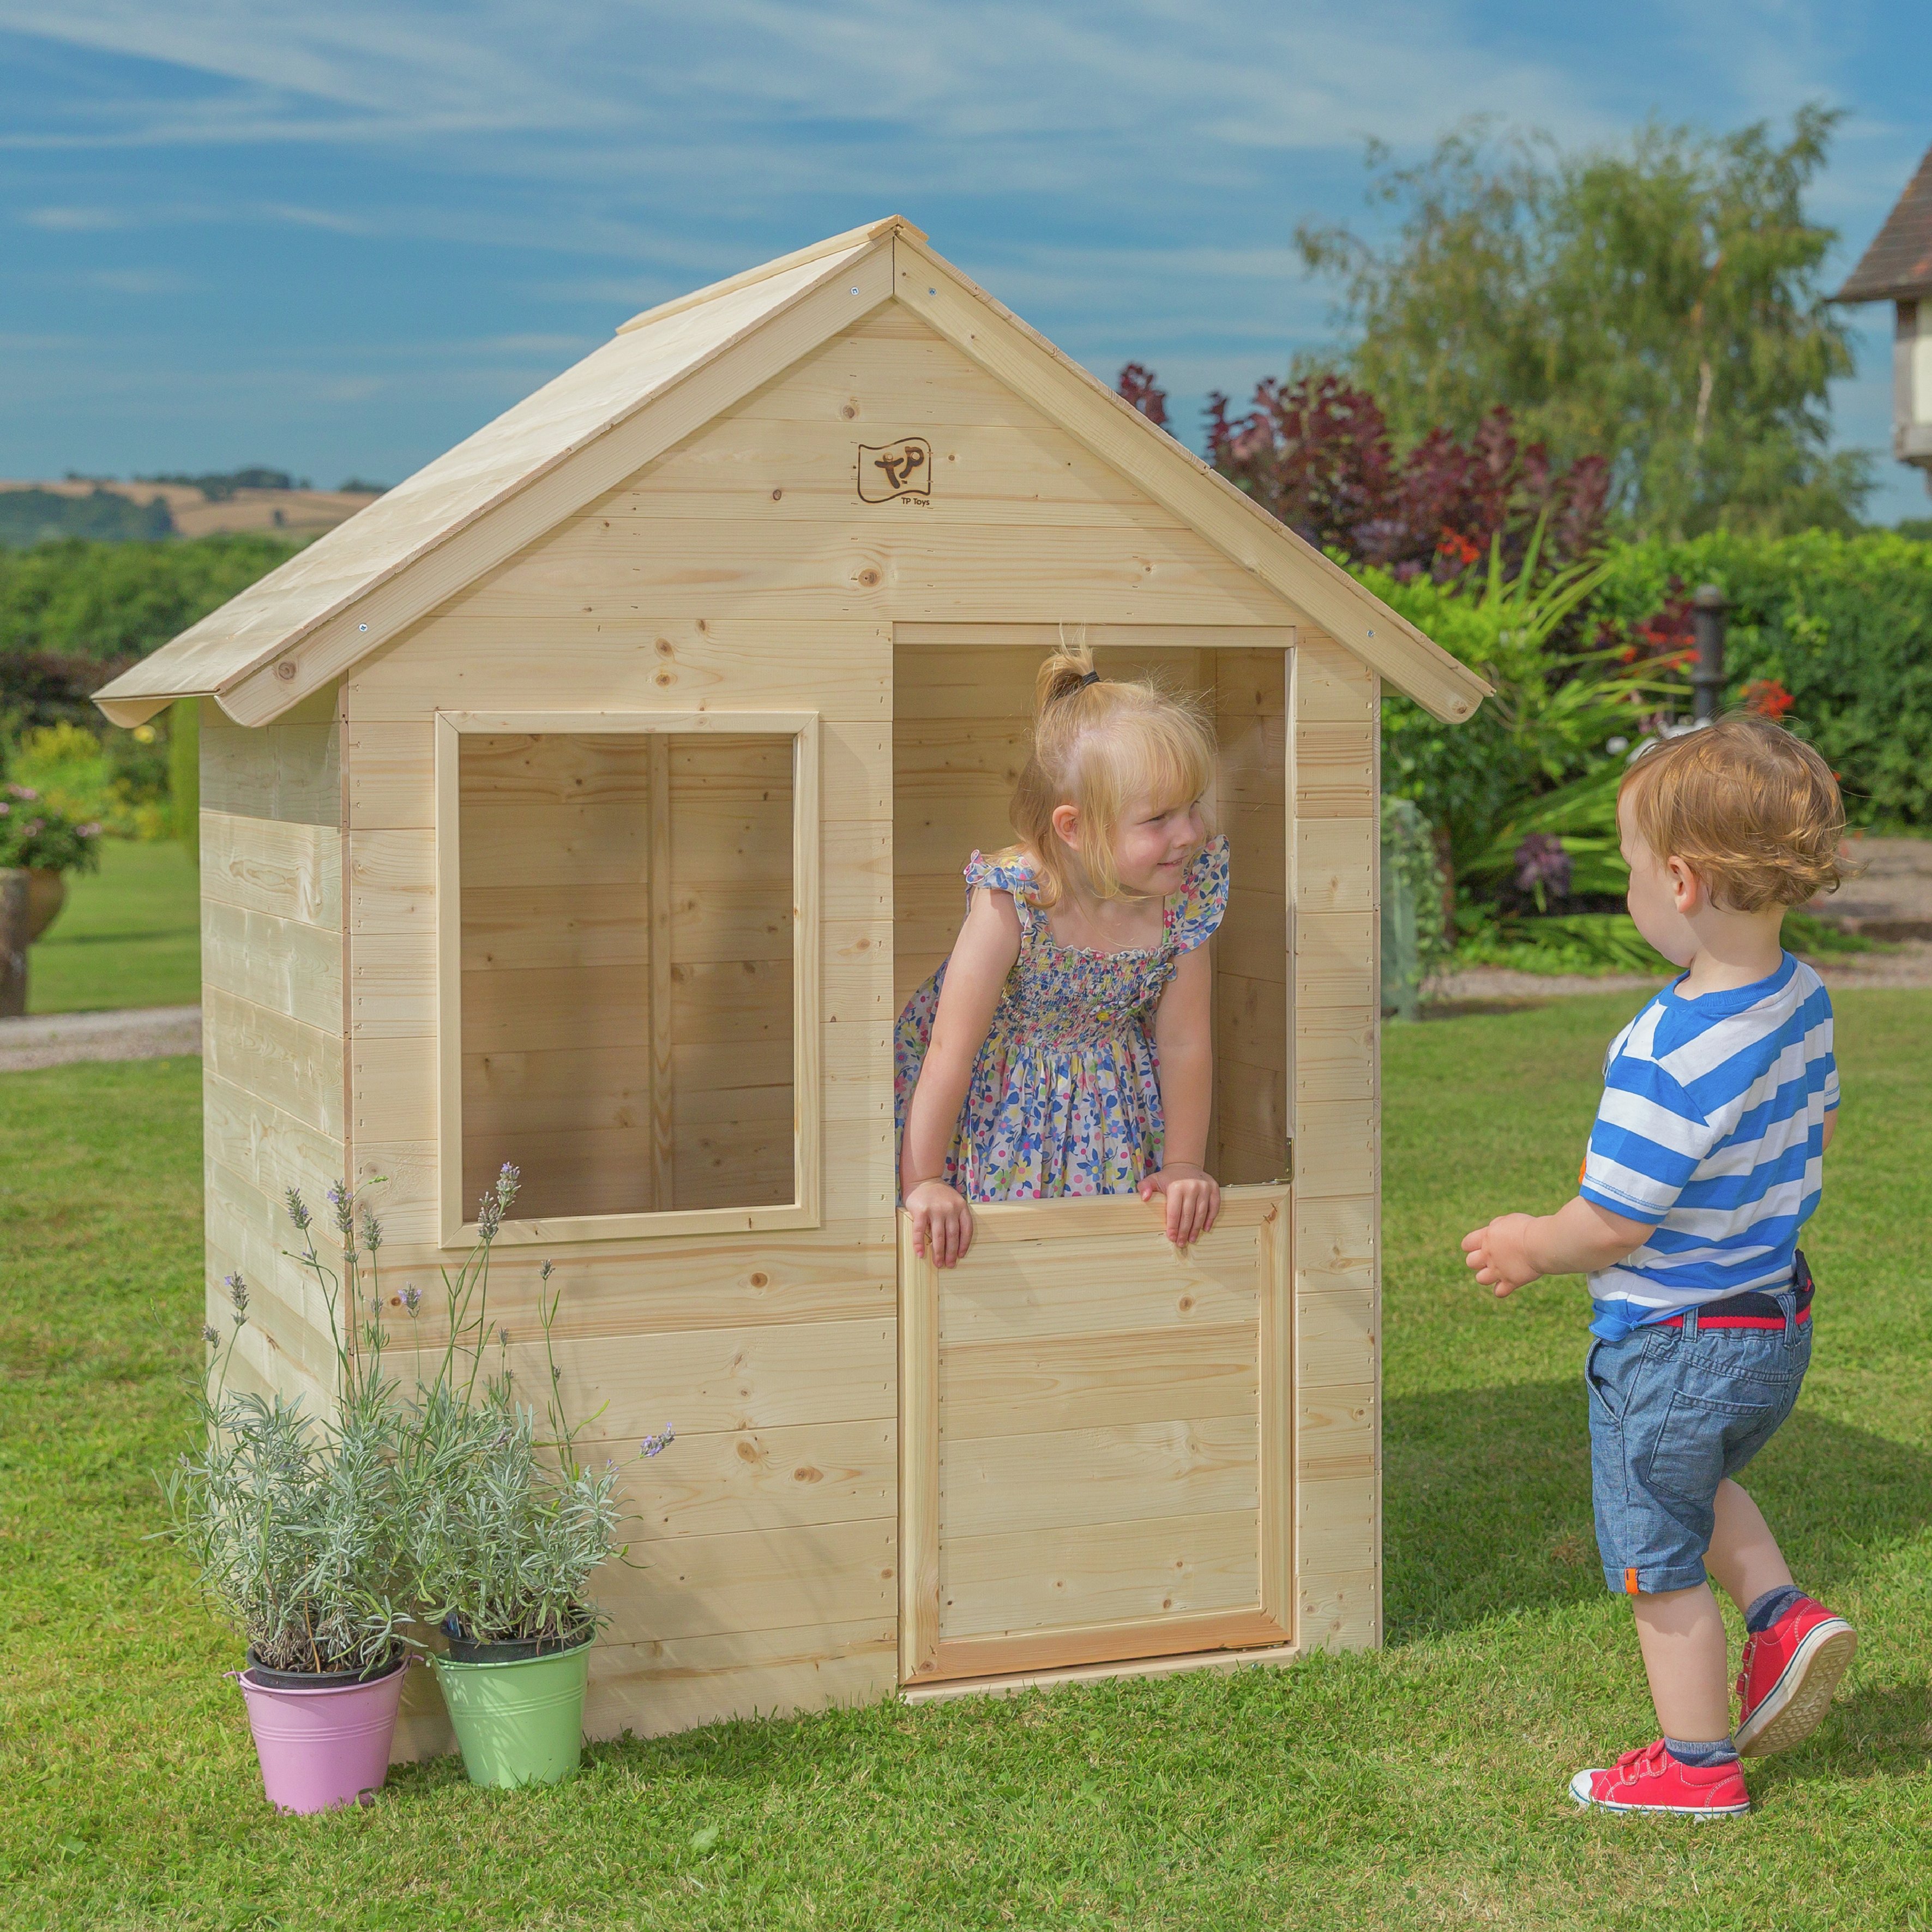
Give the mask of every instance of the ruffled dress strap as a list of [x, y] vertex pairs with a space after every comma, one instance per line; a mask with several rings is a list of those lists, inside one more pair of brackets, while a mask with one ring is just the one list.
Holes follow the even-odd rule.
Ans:
[[1181, 889], [1168, 914], [1168, 940], [1176, 952], [1194, 950], [1209, 940], [1222, 922], [1227, 908], [1230, 875], [1229, 846], [1226, 836], [1217, 834], [1207, 842], [1191, 864]]
[[1023, 928], [1032, 931], [1038, 903], [1038, 880], [1030, 866], [1021, 857], [989, 858], [975, 849], [964, 872], [969, 906], [974, 890], [982, 887], [1008, 892], [1014, 899]]

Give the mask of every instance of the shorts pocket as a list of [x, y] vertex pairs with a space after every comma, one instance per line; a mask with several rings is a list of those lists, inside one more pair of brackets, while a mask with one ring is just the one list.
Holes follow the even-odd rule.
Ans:
[[1640, 1473], [1646, 1488], [1708, 1504], [1730, 1465], [1733, 1450], [1771, 1432], [1790, 1406], [1789, 1400], [1749, 1404], [1690, 1393], [1680, 1388], [1674, 1391]]
[[1585, 1377], [1593, 1407], [1600, 1407], [1605, 1419], [1614, 1424], [1621, 1420], [1622, 1403], [1621, 1395], [1610, 1378], [1603, 1372], [1600, 1358], [1607, 1344], [1600, 1338], [1593, 1340], [1586, 1355]]

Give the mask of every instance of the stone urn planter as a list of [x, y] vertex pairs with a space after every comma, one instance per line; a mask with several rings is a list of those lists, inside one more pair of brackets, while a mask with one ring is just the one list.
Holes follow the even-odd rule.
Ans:
[[26, 869], [28, 882], [28, 945], [37, 943], [56, 920], [66, 902], [68, 890], [65, 874], [52, 868], [29, 868]]

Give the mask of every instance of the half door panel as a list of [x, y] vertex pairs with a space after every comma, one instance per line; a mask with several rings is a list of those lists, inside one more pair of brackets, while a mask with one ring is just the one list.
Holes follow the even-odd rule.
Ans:
[[1287, 1186], [1228, 1189], [1214, 1232], [1185, 1252], [1165, 1240], [1159, 1206], [1121, 1197], [976, 1207], [974, 1246], [958, 1268], [942, 1272], [911, 1254], [909, 1219], [902, 1216], [904, 1438], [902, 1666], [908, 1682], [992, 1676], [1222, 1648], [1276, 1646], [1291, 1640]]

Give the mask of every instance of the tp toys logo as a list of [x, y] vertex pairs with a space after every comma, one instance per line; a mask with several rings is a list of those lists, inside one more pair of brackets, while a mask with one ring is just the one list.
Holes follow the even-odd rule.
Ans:
[[926, 439], [913, 437], [884, 446], [860, 446], [857, 461], [857, 488], [862, 501], [881, 503], [896, 499], [929, 500], [931, 493], [932, 451]]

